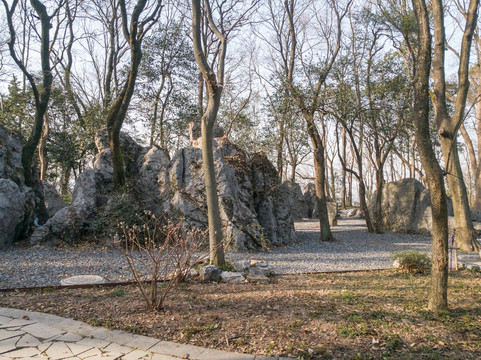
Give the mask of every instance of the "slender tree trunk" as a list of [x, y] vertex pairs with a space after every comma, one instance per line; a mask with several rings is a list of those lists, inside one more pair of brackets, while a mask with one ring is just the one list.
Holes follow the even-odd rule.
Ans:
[[429, 117], [429, 105], [430, 101], [429, 90], [429, 77], [431, 66], [431, 38], [428, 12], [424, 0], [412, 0], [415, 13], [417, 18], [419, 43], [418, 48], [418, 55], [415, 66], [416, 72], [414, 87], [414, 126], [417, 145], [422, 164], [425, 169], [430, 192], [433, 226], [431, 231], [433, 242], [431, 288], [429, 294], [429, 309], [436, 314], [447, 308], [448, 257], [447, 253], [448, 243], [448, 229], [446, 195], [444, 185], [443, 172], [439, 165], [434, 152], [430, 136]]
[[353, 199], [352, 192], [353, 186], [352, 182], [353, 178], [353, 175], [350, 173], [348, 177], [348, 186], [347, 201], [347, 205], [351, 207], [353, 204], [352, 197]]
[[[346, 189], [346, 172], [343, 166], [342, 171], [342, 176], [341, 183], [342, 181], [341, 187], [342, 185], [341, 196], [341, 207], [342, 209], [346, 209], [347, 202], [346, 196], [347, 198]], [[345, 128], [343, 128], [342, 139], [342, 147], [343, 159], [346, 159], [346, 141], [347, 141]]]
[[38, 151], [39, 155], [40, 167], [40, 180], [45, 181], [46, 179], [46, 174], [48, 165], [47, 160], [46, 144], [48, 139], [49, 133], [49, 125], [48, 116], [49, 115], [45, 114], [44, 119], [44, 128], [40, 139]]
[[278, 142], [276, 147], [277, 155], [277, 170], [280, 181], [282, 182], [284, 173], [283, 171], [284, 167], [283, 159], [284, 139], [284, 129], [282, 121], [278, 121], [279, 131], [279, 137]]
[[448, 138], [441, 137], [441, 141], [444, 158], [448, 162], [447, 167], [447, 179], [452, 196], [456, 231], [456, 245], [460, 247], [463, 251], [472, 252], [479, 252], [479, 247], [476, 240], [476, 235], [471, 218], [467, 193], [459, 158], [456, 139], [452, 140]]
[[206, 189], [206, 199], [208, 211], [209, 242], [210, 248], [210, 263], [216, 265], [224, 265], [225, 263], [222, 231], [219, 206], [217, 194], [217, 187], [214, 161], [212, 132], [216, 119], [220, 104], [224, 81], [224, 71], [227, 41], [226, 37], [214, 24], [210, 10], [209, 2], [205, 0], [206, 9], [206, 13], [208, 17], [209, 26], [220, 42], [221, 46], [218, 61], [218, 71], [216, 76], [208, 63], [202, 47], [200, 32], [201, 20], [201, 9], [200, 0], [192, 0], [192, 9], [193, 13], [192, 20], [193, 41], [194, 53], [198, 66], [206, 85], [208, 98], [206, 109], [201, 120], [202, 150], [204, 177]]
[[330, 229], [325, 190], [326, 186], [325, 171], [324, 147], [320, 136], [313, 120], [312, 115], [308, 114], [304, 114], [307, 124], [308, 133], [310, 137], [313, 148], [314, 160], [315, 178], [316, 193], [320, 226], [320, 241], [333, 241], [334, 239]]
[[376, 183], [377, 189], [375, 203], [376, 205], [375, 210], [375, 214], [374, 229], [376, 233], [381, 233], [383, 230], [382, 204], [382, 194], [384, 185], [383, 176], [383, 166], [379, 166], [376, 172]]
[[61, 195], [65, 196], [69, 194], [69, 186], [68, 188], [70, 176], [72, 168], [69, 166], [62, 166], [61, 168], [61, 172], [60, 191]]
[[216, 112], [212, 105], [215, 101], [209, 98], [209, 103], [201, 122], [202, 144], [202, 150], [204, 177], [206, 189], [206, 197], [208, 212], [210, 255], [210, 263], [217, 265], [221, 265], [225, 263], [223, 244], [223, 237], [218, 200], [216, 176], [215, 175], [215, 168], [213, 152], [213, 144], [212, 131], [216, 116]]

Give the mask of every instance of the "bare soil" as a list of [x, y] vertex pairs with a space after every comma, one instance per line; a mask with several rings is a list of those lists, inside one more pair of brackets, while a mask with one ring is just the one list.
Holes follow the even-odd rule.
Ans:
[[393, 270], [311, 275], [287, 275], [274, 277], [270, 284], [226, 284], [191, 282], [180, 284], [168, 295], [163, 312], [148, 311], [136, 286], [101, 287], [86, 289], [48, 289], [28, 291], [4, 292], [0, 294], [0, 306], [44, 312], [83, 321], [92, 325], [124, 330], [161, 339], [230, 351], [258, 354], [291, 356], [300, 359], [481, 359], [481, 274], [473, 272], [452, 272], [450, 279], [449, 299], [450, 309], [437, 318], [426, 310], [429, 276], [402, 274]]

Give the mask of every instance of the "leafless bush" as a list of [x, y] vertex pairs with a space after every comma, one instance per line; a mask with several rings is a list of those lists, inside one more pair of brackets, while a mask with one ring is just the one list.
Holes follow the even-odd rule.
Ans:
[[178, 283], [186, 278], [194, 265], [204, 260], [209, 255], [200, 249], [207, 236], [206, 231], [201, 231], [197, 229], [186, 229], [180, 219], [174, 222], [163, 217], [158, 218], [150, 212], [146, 212], [144, 216], [139, 216], [142, 225], [128, 226], [122, 223], [120, 224], [122, 231], [122, 238], [119, 243], [120, 248], [128, 263], [136, 283], [149, 309], [156, 311], [162, 310], [164, 302], [167, 296]]

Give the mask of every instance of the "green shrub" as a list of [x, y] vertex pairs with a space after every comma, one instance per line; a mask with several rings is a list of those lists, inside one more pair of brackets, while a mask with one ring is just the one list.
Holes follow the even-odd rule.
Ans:
[[230, 262], [227, 262], [223, 265], [218, 266], [222, 271], [235, 272], [235, 268], [234, 267]]
[[428, 256], [417, 251], [407, 251], [403, 252], [392, 254], [392, 260], [399, 262], [399, 269], [404, 272], [414, 274], [425, 274], [429, 272], [431, 267], [431, 261]]

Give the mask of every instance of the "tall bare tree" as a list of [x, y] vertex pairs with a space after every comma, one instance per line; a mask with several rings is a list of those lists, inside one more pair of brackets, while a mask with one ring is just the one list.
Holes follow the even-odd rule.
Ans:
[[[50, 31], [53, 26], [52, 20], [57, 14], [63, 4], [63, 1], [56, 3], [52, 15], [49, 15], [46, 6], [39, 0], [31, 0], [30, 4], [37, 15], [40, 22], [40, 31], [37, 31], [40, 43], [41, 82], [37, 82], [32, 72], [27, 68], [25, 56], [18, 56], [16, 49], [16, 45], [17, 37], [14, 22], [14, 18], [18, 3], [18, 0], [14, 0], [10, 7], [6, 0], [2, 0], [5, 9], [9, 33], [9, 38], [8, 45], [10, 56], [28, 81], [32, 90], [34, 96], [35, 110], [34, 124], [31, 133], [22, 149], [22, 164], [24, 175], [26, 185], [34, 187], [35, 179], [32, 166], [35, 153], [41, 137], [44, 123], [44, 118], [47, 112], [52, 88], [53, 78], [50, 57], [55, 39], [55, 35], [52, 40], [50, 36]], [[39, 204], [39, 217], [40, 221], [45, 221], [49, 218], [45, 210], [45, 205]], [[43, 195], [39, 193], [40, 199], [43, 199]], [[32, 19], [32, 25], [36, 22]]]
[[445, 73], [445, 58], [444, 54], [446, 45], [443, 2], [440, 0], [432, 1], [434, 22], [434, 49], [433, 66], [434, 96], [433, 101], [435, 113], [435, 120], [441, 140], [441, 144], [444, 156], [447, 178], [452, 197], [455, 216], [456, 234], [456, 242], [464, 251], [478, 251], [479, 248], [471, 218], [467, 193], [459, 158], [457, 146], [457, 137], [458, 131], [465, 118], [465, 109], [469, 86], [469, 61], [471, 50], [472, 38], [476, 25], [479, 0], [470, 0], [461, 47], [458, 74], [458, 91], [454, 106], [454, 114], [450, 116], [447, 103]]
[[[320, 230], [320, 241], [327, 241], [333, 240], [328, 218], [326, 196], [325, 145], [316, 124], [316, 118], [321, 106], [321, 91], [333, 66], [341, 47], [342, 27], [342, 21], [347, 13], [352, 1], [348, 1], [344, 6], [336, 1], [327, 1], [332, 23], [319, 23], [320, 33], [324, 35], [324, 41], [327, 48], [324, 58], [315, 60], [317, 64], [307, 62], [303, 53], [302, 43], [298, 42], [299, 28], [295, 21], [295, 1], [291, 0], [284, 3], [288, 19], [288, 30], [291, 38], [289, 50], [289, 66], [291, 74], [295, 74], [296, 57], [301, 58], [301, 65], [307, 78], [307, 86], [305, 87], [295, 82], [294, 75], [289, 78], [285, 79], [285, 84], [300, 110], [305, 120], [308, 134], [310, 138], [313, 150], [314, 166], [316, 178], [316, 194], [319, 212]], [[317, 9], [313, 9], [315, 14]]]
[[225, 264], [222, 229], [220, 215], [217, 193], [217, 184], [215, 174], [215, 168], [213, 154], [213, 127], [215, 123], [220, 104], [223, 87], [225, 70], [225, 60], [227, 48], [227, 38], [224, 33], [219, 30], [214, 22], [209, 2], [206, 0], [204, 10], [207, 16], [208, 25], [218, 38], [219, 42], [219, 53], [217, 75], [209, 64], [203, 49], [201, 38], [201, 9], [200, 0], [192, 0], [192, 7], [193, 15], [192, 20], [193, 42], [195, 57], [207, 89], [207, 105], [201, 119], [202, 149], [204, 175], [208, 213], [210, 256], [210, 263], [216, 265], [221, 265]]
[[[138, 0], [129, 17], [127, 6], [125, 0], [118, 1], [122, 23], [122, 31], [125, 39], [130, 49], [130, 64], [127, 77], [120, 91], [112, 102], [106, 116], [106, 121], [113, 168], [114, 186], [121, 187], [125, 184], [125, 172], [122, 151], [120, 147], [120, 131], [127, 113], [134, 90], [137, 77], [142, 57], [142, 41], [148, 31], [158, 19], [161, 8], [161, 0], [156, 0], [154, 4], [149, 7], [149, 0]], [[146, 12], [142, 18], [143, 12]]]

